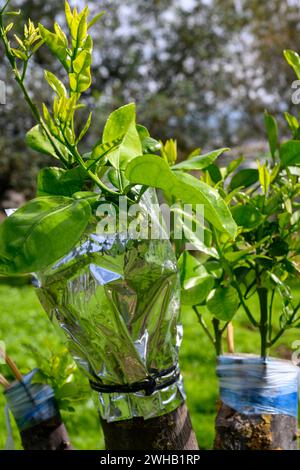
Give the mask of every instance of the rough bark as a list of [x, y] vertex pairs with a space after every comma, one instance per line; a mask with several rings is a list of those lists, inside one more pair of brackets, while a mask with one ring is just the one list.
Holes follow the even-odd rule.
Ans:
[[174, 411], [158, 417], [146, 420], [142, 418], [137, 418], [109, 423], [107, 421], [101, 420], [105, 438], [106, 450], [197, 450], [199, 449], [186, 404], [184, 403]]
[[285, 415], [269, 415], [265, 414], [252, 416], [241, 414], [237, 412], [220, 401], [216, 422], [216, 435], [214, 448], [218, 450], [297, 450], [297, 419], [291, 416]]
[[60, 416], [56, 416], [35, 426], [20, 432], [21, 436], [22, 443], [24, 450], [72, 450], [72, 447], [69, 441], [68, 435], [65, 427], [62, 421]]

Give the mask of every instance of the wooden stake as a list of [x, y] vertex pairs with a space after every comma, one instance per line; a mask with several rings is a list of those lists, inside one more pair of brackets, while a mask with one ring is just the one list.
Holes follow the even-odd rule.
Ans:
[[0, 356], [2, 356], [8, 366], [11, 370], [18, 381], [22, 383], [23, 381], [23, 377], [13, 360], [0, 348]]
[[9, 388], [10, 384], [2, 374], [0, 374], [0, 383], [5, 389]]
[[228, 353], [234, 353], [234, 328], [232, 322], [230, 322], [227, 327], [227, 343]]

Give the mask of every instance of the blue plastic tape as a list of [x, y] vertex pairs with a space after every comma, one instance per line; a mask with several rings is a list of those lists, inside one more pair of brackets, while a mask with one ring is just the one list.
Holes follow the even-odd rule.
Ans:
[[54, 395], [53, 389], [48, 385], [37, 383], [32, 383], [32, 380], [37, 371], [37, 368], [23, 377], [23, 383], [16, 383], [6, 390], [5, 394], [8, 406], [12, 413], [16, 421], [18, 427], [20, 431], [30, 428], [57, 415], [58, 414], [58, 410]]
[[279, 359], [269, 358], [264, 360], [256, 356], [249, 356], [227, 355], [218, 357], [217, 373], [220, 383], [220, 397], [223, 403], [240, 413], [248, 415], [259, 414], [280, 414], [298, 417], [298, 394], [299, 368], [288, 362]]

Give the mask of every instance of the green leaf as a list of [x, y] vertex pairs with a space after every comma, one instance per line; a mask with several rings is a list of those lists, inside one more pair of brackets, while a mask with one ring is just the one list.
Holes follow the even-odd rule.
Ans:
[[86, 63], [87, 57], [88, 55], [86, 51], [82, 51], [77, 57], [75, 61], [73, 63], [73, 67], [76, 74], [80, 74], [87, 65]]
[[134, 103], [130, 103], [113, 111], [110, 115], [105, 125], [102, 138], [103, 142], [109, 142], [124, 136], [126, 133], [130, 125], [135, 122], [136, 116], [136, 111]]
[[93, 205], [95, 201], [98, 202], [101, 196], [101, 193], [92, 191], [86, 191], [82, 190], [84, 191], [77, 191], [71, 195], [75, 199], [88, 199], [91, 206], [92, 205]]
[[296, 211], [292, 214], [291, 220], [290, 218], [291, 225], [296, 225], [300, 227], [300, 210]]
[[205, 300], [213, 288], [215, 282], [213, 277], [207, 273], [207, 272], [200, 262], [188, 252], [184, 252], [178, 260], [178, 265], [180, 269], [181, 282], [182, 286], [181, 301], [183, 305], [199, 305]]
[[275, 155], [279, 145], [278, 136], [278, 127], [275, 118], [266, 111], [265, 112], [264, 117], [265, 125], [267, 133], [269, 144], [271, 154], [274, 159]]
[[48, 83], [54, 91], [59, 97], [66, 96], [67, 96], [67, 94], [66, 89], [64, 85], [54, 74], [49, 71], [45, 70], [44, 75], [45, 73], [45, 78]]
[[66, 48], [68, 47], [68, 42], [67, 38], [65, 34], [58, 23], [56, 21], [54, 24], [54, 30], [57, 36], [61, 41], [62, 45], [63, 43]]
[[88, 117], [87, 121], [86, 122], [77, 139], [76, 143], [78, 144], [84, 137], [88, 131], [90, 127], [92, 119], [92, 112], [91, 112]]
[[248, 261], [252, 258], [249, 255], [249, 254], [252, 250], [252, 248], [248, 248], [244, 249], [240, 249], [239, 251], [228, 251], [223, 254], [224, 258], [232, 264], [235, 264], [242, 260], [242, 259], [247, 258], [247, 262]]
[[291, 140], [284, 142], [280, 147], [280, 157], [282, 164], [286, 167], [290, 165], [295, 165], [300, 164], [300, 140]]
[[234, 316], [238, 309], [239, 305], [239, 299], [238, 295], [236, 291], [233, 287], [229, 286], [230, 287], [219, 287], [215, 289], [206, 304], [208, 309], [213, 316], [218, 319], [222, 321], [230, 321]]
[[60, 61], [64, 66], [66, 69], [67, 67], [67, 61], [66, 63], [67, 55], [67, 49], [64, 42], [62, 40], [59, 35], [53, 33], [46, 29], [43, 25], [39, 24], [38, 26], [41, 37], [50, 50]]
[[22, 39], [17, 36], [19, 35], [14, 34], [14, 37], [16, 41], [21, 48], [25, 53], [27, 50], [27, 49]]
[[94, 166], [99, 162], [104, 164], [106, 163], [106, 158], [105, 158], [111, 151], [115, 149], [121, 144], [122, 140], [122, 137], [111, 142], [104, 142], [106, 143], [99, 142], [95, 145], [90, 154], [89, 157], [90, 162], [88, 167], [89, 169]]
[[124, 135], [132, 122], [135, 121], [135, 105], [133, 102], [119, 108], [112, 112], [106, 122], [103, 132], [103, 136], [102, 138], [103, 142], [111, 141], [120, 137]]
[[264, 194], [268, 194], [269, 189], [271, 182], [271, 175], [266, 165], [266, 164], [261, 165], [260, 162], [257, 162], [258, 166], [259, 176], [259, 180]]
[[242, 162], [243, 162], [244, 158], [243, 156], [238, 157], [238, 158], [231, 161], [226, 168], [226, 170], [225, 174], [224, 179], [226, 178], [238, 168]]
[[300, 58], [299, 54], [294, 51], [290, 50], [284, 50], [284, 56], [289, 65], [292, 67], [296, 74], [298, 79], [300, 79]]
[[155, 153], [161, 149], [161, 143], [151, 137], [149, 132], [146, 127], [137, 124], [137, 129], [142, 145], [143, 154]]
[[216, 184], [220, 181], [222, 181], [222, 174], [219, 168], [216, 164], [210, 164], [206, 169], [213, 183]]
[[78, 17], [77, 30], [76, 39], [76, 43], [74, 43], [74, 46], [80, 47], [85, 39], [86, 39], [88, 26], [87, 21], [88, 11], [88, 7], [85, 7]]
[[82, 93], [90, 87], [91, 83], [91, 53], [85, 50], [83, 50], [76, 58], [73, 63], [74, 73], [70, 73], [69, 76], [71, 90], [78, 93]]
[[193, 279], [190, 279], [186, 281], [183, 288], [181, 292], [181, 301], [182, 305], [189, 305], [191, 306], [198, 305], [204, 302], [213, 288], [215, 282], [213, 277], [207, 274], [202, 277], [197, 277]]
[[223, 271], [222, 265], [220, 261], [209, 259], [204, 264], [204, 266], [208, 273], [212, 275], [215, 279], [219, 279], [222, 277]]
[[262, 222], [263, 218], [260, 211], [255, 207], [249, 204], [241, 204], [234, 206], [231, 210], [234, 219], [238, 226], [243, 228], [247, 230], [250, 230], [258, 226]]
[[88, 390], [88, 387], [85, 391], [81, 385], [81, 388], [78, 384], [70, 382], [71, 383], [66, 383], [59, 389], [55, 395], [56, 400], [64, 400], [68, 399], [72, 401], [80, 401], [86, 398], [82, 395], [87, 394]]
[[153, 155], [149, 155], [136, 158], [129, 163], [126, 169], [125, 174], [129, 181], [134, 184], [139, 184], [162, 189], [167, 195], [176, 197], [184, 203], [191, 204], [204, 204], [204, 216], [210, 222], [219, 230], [227, 233], [234, 238], [236, 234], [237, 227], [226, 204], [217, 191], [190, 175], [180, 172], [172, 172], [168, 164], [160, 157]]
[[154, 139], [150, 137], [146, 137], [146, 138], [142, 140], [142, 148], [143, 154], [152, 153], [153, 153], [157, 152], [161, 150], [161, 143], [155, 139]]
[[293, 115], [287, 112], [285, 112], [284, 115], [290, 129], [293, 135], [295, 138], [299, 129], [299, 122], [297, 118]]
[[93, 43], [92, 39], [90, 35], [87, 35], [86, 39], [83, 45], [83, 49], [87, 52], [91, 54], [92, 54], [93, 47]]
[[[201, 224], [199, 231], [203, 238], [197, 236], [197, 231], [194, 229], [198, 229], [199, 225], [200, 225], [194, 214], [189, 213], [180, 207], [174, 207], [170, 210], [175, 216], [175, 222], [181, 229], [184, 235], [186, 240], [197, 250], [214, 258], [219, 258], [217, 251], [214, 247], [211, 247], [211, 233], [206, 227]], [[206, 240], [209, 239], [209, 242]]]
[[27, 61], [28, 59], [28, 58], [25, 52], [22, 51], [18, 49], [12, 48], [11, 49], [11, 50], [16, 57], [23, 61]]
[[225, 152], [229, 151], [231, 149], [227, 148], [222, 148], [202, 155], [195, 156], [192, 158], [188, 160], [186, 160], [173, 166], [172, 169], [177, 170], [188, 170], [186, 171], [195, 170], [201, 170], [206, 168], [212, 164], [217, 158]]
[[230, 184], [230, 188], [231, 190], [235, 189], [239, 187], [243, 187], [246, 188], [257, 182], [259, 178], [259, 174], [257, 169], [242, 169], [234, 175], [232, 179]]
[[104, 11], [101, 12], [94, 17], [88, 24], [88, 29], [89, 29], [93, 26], [104, 16], [106, 12]]
[[125, 176], [125, 174], [123, 170], [121, 171], [114, 169], [116, 168], [111, 168], [108, 173], [108, 178], [111, 183], [118, 189], [125, 188], [129, 185], [129, 182]]
[[[27, 132], [26, 137], [26, 144], [31, 148], [36, 151], [53, 157], [59, 159], [51, 143], [42, 129], [40, 125], [38, 125], [33, 127], [30, 131]], [[64, 147], [53, 137], [51, 137], [63, 155], [67, 154], [66, 153]]]
[[145, 126], [138, 124], [136, 125], [138, 133], [141, 140], [142, 141], [147, 138], [150, 137], [150, 134], [148, 130]]
[[273, 257], [279, 257], [287, 255], [289, 251], [289, 245], [284, 240], [278, 239], [272, 242], [269, 247], [268, 254]]
[[41, 271], [65, 255], [76, 245], [87, 226], [91, 215], [91, 209], [88, 200], [76, 200], [65, 197], [39, 197], [29, 202], [5, 220], [0, 226], [0, 274], [16, 274], [36, 272]]
[[41, 170], [38, 175], [37, 188], [37, 196], [53, 195], [68, 196], [72, 196], [76, 192], [81, 190], [84, 183], [87, 178], [85, 171], [80, 167], [75, 168], [70, 170], [66, 170], [59, 168], [51, 167], [49, 168], [45, 168]]
[[177, 154], [178, 156], [177, 149], [177, 141], [173, 139], [169, 139], [163, 144], [161, 141], [161, 148], [160, 150], [161, 156], [170, 166], [174, 165], [177, 160]]
[[66, 0], [65, 3], [65, 14], [67, 23], [70, 31], [71, 31], [72, 24], [73, 20], [73, 14], [70, 7], [69, 3]]
[[183, 202], [189, 204], [204, 204], [204, 215], [207, 220], [219, 230], [222, 232], [226, 232], [233, 238], [235, 237], [237, 228], [229, 209], [222, 198], [217, 191], [191, 175], [179, 172], [174, 172], [173, 177], [175, 177], [175, 185], [174, 192], [171, 188], [171, 193], [182, 199]]
[[202, 151], [202, 148], [198, 147], [199, 148], [195, 148], [192, 152], [188, 154], [187, 158], [188, 160], [193, 158], [196, 157], [200, 156]]
[[112, 165], [117, 169], [124, 169], [129, 161], [138, 156], [142, 155], [143, 152], [141, 143], [137, 129], [135, 120], [136, 118], [135, 104], [133, 102], [114, 111], [109, 117], [105, 125], [102, 139], [103, 143], [111, 142], [117, 139], [122, 139], [118, 148], [109, 154], [109, 159]]

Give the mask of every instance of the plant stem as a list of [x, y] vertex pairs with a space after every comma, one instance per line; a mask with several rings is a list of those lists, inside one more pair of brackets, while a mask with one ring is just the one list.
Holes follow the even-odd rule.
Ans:
[[258, 323], [253, 316], [250, 310], [245, 302], [244, 298], [239, 285], [237, 281], [235, 279], [232, 283], [232, 285], [237, 291], [239, 298], [241, 304], [248, 318], [252, 324], [253, 326], [258, 327], [259, 325]]
[[268, 335], [268, 290], [263, 287], [259, 287], [257, 290], [260, 306], [260, 323], [259, 327], [261, 336], [261, 356], [264, 360], [267, 356], [268, 348], [268, 339], [267, 341]]
[[243, 307], [245, 312], [253, 326], [258, 327], [258, 324], [252, 314], [250, 310], [246, 304], [242, 293], [238, 283], [236, 280], [234, 273], [232, 271], [230, 266], [228, 262], [223, 256], [223, 255], [218, 239], [216, 229], [212, 226], [212, 231], [213, 239], [215, 243], [216, 247], [218, 253], [224, 269], [226, 273], [231, 280], [232, 285], [237, 291], [239, 296], [240, 302]]
[[215, 340], [209, 330], [204, 320], [202, 315], [198, 312], [198, 310], [196, 306], [192, 306], [193, 309], [196, 314], [200, 324], [205, 332], [209, 339], [215, 347]]
[[3, 26], [3, 20], [0, 14], [0, 33], [1, 37], [5, 50], [6, 56], [10, 64], [16, 80], [24, 96], [25, 100], [38, 124], [42, 127], [55, 151], [57, 155], [67, 169], [68, 167], [68, 162], [67, 162], [57, 146], [48, 128], [42, 119], [39, 111], [37, 106], [33, 102], [30, 97], [24, 84], [25, 73], [26, 73], [28, 62], [24, 66], [22, 76], [17, 67], [15, 58], [12, 53], [7, 37], [4, 33]]
[[52, 136], [52, 135], [47, 126], [41, 117], [38, 107], [33, 103], [23, 82], [17, 71], [14, 71], [16, 80], [24, 96], [25, 100], [38, 124], [41, 126], [57, 155], [67, 169], [69, 165], [67, 161], [56, 144]]
[[269, 341], [268, 346], [268, 347], [272, 347], [284, 333], [288, 327], [292, 324], [297, 313], [300, 308], [300, 301], [295, 308], [290, 318], [285, 327], [281, 328], [275, 337]]
[[222, 333], [220, 329], [219, 330], [220, 321], [218, 320], [219, 319], [213, 318], [212, 322], [214, 330], [215, 336], [215, 347], [217, 356], [219, 356], [223, 354], [222, 341]]
[[105, 192], [115, 196], [119, 194], [109, 188], [99, 179], [97, 175], [92, 172], [92, 171], [87, 169], [83, 160], [79, 152], [78, 151], [76, 146], [73, 146], [72, 149], [77, 162], [86, 170], [89, 176], [98, 186], [101, 189]]
[[268, 328], [268, 342], [270, 342], [272, 337], [272, 325], [273, 307], [275, 295], [275, 289], [272, 290], [272, 291], [270, 303], [269, 310]]

